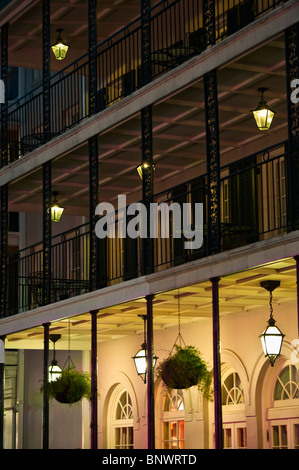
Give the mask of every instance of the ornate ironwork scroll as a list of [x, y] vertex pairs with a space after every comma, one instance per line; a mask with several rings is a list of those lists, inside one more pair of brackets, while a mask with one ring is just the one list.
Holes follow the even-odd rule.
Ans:
[[42, 0], [42, 58], [43, 62], [42, 66], [43, 74], [43, 121], [44, 143], [51, 139], [50, 138], [51, 131], [50, 126], [50, 0]]
[[150, 21], [151, 15], [151, 4], [150, 0], [141, 0], [141, 44], [142, 64], [142, 68], [141, 85], [145, 85], [151, 81], [151, 25]]
[[0, 250], [1, 270], [0, 289], [0, 318], [4, 318], [6, 316], [7, 306], [7, 261], [8, 239], [8, 185], [1, 186], [0, 196], [1, 194], [1, 204], [0, 208], [1, 210], [0, 219], [1, 235], [0, 239], [1, 243]]
[[206, 48], [215, 44], [215, 1], [213, 0], [203, 0], [203, 22], [205, 34], [205, 48]]
[[142, 239], [143, 243], [142, 252], [143, 253], [142, 260], [142, 270], [143, 274], [150, 274], [153, 270], [153, 240], [150, 236], [150, 203], [152, 202], [153, 192], [153, 157], [152, 114], [152, 106], [147, 106], [141, 110], [142, 142], [142, 163], [148, 163], [147, 167], [143, 169], [142, 185], [143, 199], [143, 203], [147, 210], [147, 237]]
[[8, 22], [1, 27], [1, 79], [4, 83], [5, 97], [5, 102], [1, 106], [1, 168], [8, 164], [8, 110], [7, 87], [8, 63]]
[[208, 196], [207, 200], [208, 218], [208, 239], [207, 241], [209, 253], [216, 253], [220, 251], [220, 165], [219, 142], [218, 102], [217, 89], [217, 72], [214, 70], [204, 76], [205, 109], [206, 125], [206, 140], [207, 162], [207, 186]]
[[49, 304], [51, 301], [51, 240], [52, 236], [51, 227], [51, 196], [52, 198], [51, 189], [51, 161], [43, 164], [43, 305]]
[[99, 187], [98, 178], [98, 140], [97, 136], [93, 136], [93, 137], [89, 139], [89, 192], [90, 202], [89, 200], [90, 208], [90, 269], [89, 277], [90, 285], [90, 290], [95, 290], [97, 287], [98, 276], [97, 255], [97, 247], [98, 249], [97, 239], [95, 231], [96, 219], [95, 211], [98, 203], [98, 185]]
[[289, 152], [289, 163], [288, 167], [289, 185], [289, 208], [290, 214], [289, 227], [291, 231], [299, 228], [299, 194], [298, 189], [299, 167], [299, 103], [294, 102], [291, 97], [292, 91], [291, 85], [293, 80], [299, 79], [299, 23], [285, 30], [285, 44], [286, 66], [286, 76], [288, 120]]
[[97, 0], [88, 0], [88, 33], [89, 67], [89, 115], [95, 114], [97, 110], [96, 102], [97, 86], [97, 22], [97, 17], [96, 13], [97, 9]]

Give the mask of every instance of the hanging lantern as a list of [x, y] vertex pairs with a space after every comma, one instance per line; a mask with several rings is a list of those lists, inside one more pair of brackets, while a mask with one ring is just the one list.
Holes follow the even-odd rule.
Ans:
[[[147, 354], [146, 333], [146, 316], [140, 316], [143, 318], [144, 322], [144, 342], [141, 346], [141, 349], [132, 358], [134, 361], [137, 373], [142, 379], [146, 384], [147, 368]], [[153, 368], [154, 368], [157, 360], [157, 356], [153, 355]]]
[[255, 109], [251, 111], [253, 115], [258, 128], [261, 130], [267, 130], [270, 128], [275, 112], [271, 110], [264, 99], [263, 95], [267, 88], [259, 88], [258, 90], [260, 93], [261, 100], [260, 101]]
[[59, 192], [55, 191], [52, 193], [54, 197], [51, 208], [51, 220], [54, 222], [59, 222], [63, 213], [64, 209], [64, 208], [59, 205], [57, 201], [56, 196], [58, 196]]
[[63, 60], [66, 56], [69, 47], [67, 44], [66, 45], [62, 39], [60, 33], [64, 30], [62, 29], [57, 29], [56, 31], [58, 32], [58, 36], [54, 45], [52, 45], [52, 50], [57, 60]]
[[[137, 167], [137, 171], [141, 179], [143, 179], [143, 170], [149, 168], [150, 166], [150, 164], [146, 162], [141, 164]], [[155, 170], [155, 165], [152, 165], [153, 170]]]
[[264, 331], [260, 336], [265, 356], [269, 359], [271, 366], [274, 366], [275, 360], [280, 354], [284, 335], [275, 324], [276, 323], [273, 317], [272, 297], [272, 293], [274, 289], [280, 285], [280, 281], [265, 281], [261, 282], [261, 286], [270, 292], [270, 317], [268, 321], [268, 325]]
[[51, 362], [51, 364], [48, 369], [49, 374], [48, 375], [48, 379], [49, 383], [54, 381], [58, 379], [61, 376], [62, 370], [58, 365], [58, 363], [55, 356], [56, 351], [55, 350], [55, 344], [61, 337], [61, 335], [57, 334], [51, 334], [50, 336], [49, 334], [49, 338], [53, 343], [53, 358]]

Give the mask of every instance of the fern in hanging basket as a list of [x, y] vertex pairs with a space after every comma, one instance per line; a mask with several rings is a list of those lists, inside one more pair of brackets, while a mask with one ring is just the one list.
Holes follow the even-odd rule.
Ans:
[[212, 398], [211, 386], [212, 380], [212, 375], [208, 370], [205, 362], [201, 357], [200, 351], [192, 346], [186, 346], [182, 347], [176, 344], [174, 346], [175, 352], [162, 361], [157, 368], [157, 376], [161, 378], [168, 389], [187, 389], [196, 384], [205, 398], [210, 399]]
[[44, 389], [49, 399], [54, 398], [61, 403], [65, 403], [72, 404], [78, 402], [85, 397], [90, 401], [91, 393], [91, 386], [89, 374], [85, 372], [77, 371], [74, 367], [69, 367], [62, 370], [61, 376], [56, 380], [48, 383]]

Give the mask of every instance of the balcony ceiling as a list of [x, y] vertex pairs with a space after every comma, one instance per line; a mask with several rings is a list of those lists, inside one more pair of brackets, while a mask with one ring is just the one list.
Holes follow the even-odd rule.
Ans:
[[[277, 313], [278, 306], [283, 307], [283, 315], [287, 315], [290, 303], [296, 301], [296, 267], [294, 259], [285, 259], [246, 271], [237, 273], [221, 278], [219, 285], [219, 300], [220, 316], [227, 315], [249, 314], [257, 309], [262, 309], [263, 315], [257, 329], [256, 336], [258, 342], [258, 336], [266, 326], [269, 316], [269, 294], [260, 286], [260, 282], [266, 280], [280, 280], [280, 287], [273, 292], [273, 314], [278, 326], [281, 313]], [[119, 339], [129, 336], [139, 335], [141, 345], [143, 338], [143, 320], [137, 316], [146, 314], [146, 300], [142, 298], [101, 310], [98, 314], [98, 342]], [[210, 280], [201, 283], [180, 288], [180, 303], [181, 325], [192, 324], [196, 327], [202, 319], [212, 319], [211, 286]], [[154, 331], [161, 331], [178, 325], [178, 291], [170, 291], [156, 294], [153, 305], [154, 313]], [[70, 331], [71, 349], [90, 349], [91, 318], [89, 313], [70, 318]], [[43, 327], [40, 326], [32, 329], [18, 332], [6, 337], [6, 348], [43, 349]], [[61, 339], [57, 345], [56, 349], [68, 349], [69, 321], [66, 319], [51, 323], [50, 333], [58, 333], [62, 335]], [[176, 338], [177, 330], [173, 330], [173, 342]], [[188, 338], [183, 337], [187, 344]], [[246, 334], [245, 329], [240, 334]]]
[[[40, 69], [42, 61], [42, 1], [27, 2], [20, 0], [15, 0], [5, 9], [0, 12], [0, 22], [10, 10], [12, 12], [9, 29], [9, 47], [8, 51], [9, 65]], [[56, 29], [63, 28], [62, 38], [71, 46], [66, 58], [63, 62], [63, 66], [66, 66], [88, 51], [88, 2], [84, 0], [51, 0], [50, 5], [51, 43], [54, 43], [57, 35]], [[98, 44], [140, 15], [140, 0], [101, 0], [98, 4], [97, 14], [98, 22]], [[51, 67], [52, 71], [61, 69], [61, 65], [51, 56]]]
[[[218, 84], [221, 166], [287, 139], [287, 118], [284, 37], [280, 36], [266, 44], [227, 64], [218, 71]], [[153, 115], [155, 179], [154, 192], [156, 193], [206, 172], [206, 148], [203, 81], [199, 81], [186, 88], [175, 92], [169, 97], [154, 106]], [[127, 203], [141, 198], [141, 181], [135, 169], [141, 161], [140, 115], [137, 115], [99, 137], [99, 167], [100, 201], [116, 201], [119, 194], [128, 194]], [[89, 194], [89, 170], [88, 148], [87, 143], [52, 162], [52, 188], [60, 192], [59, 201], [65, 208], [65, 214], [88, 216]], [[10, 184], [9, 189], [9, 210], [16, 211], [42, 212], [42, 170], [37, 170]], [[255, 108], [259, 100], [257, 89], [262, 86], [268, 87], [265, 97], [268, 103], [276, 112], [270, 131], [261, 132], [257, 129], [250, 111]]]

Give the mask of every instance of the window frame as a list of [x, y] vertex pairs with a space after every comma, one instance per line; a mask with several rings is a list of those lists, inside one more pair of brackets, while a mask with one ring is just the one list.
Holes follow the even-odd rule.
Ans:
[[[108, 448], [113, 449], [134, 449], [134, 424], [133, 403], [132, 398], [129, 392], [125, 386], [118, 384], [113, 391], [109, 401], [108, 416]], [[117, 410], [120, 400], [124, 393], [126, 393], [126, 398], [130, 397], [130, 403], [132, 414], [131, 418], [121, 419], [117, 419], [116, 416]], [[120, 439], [123, 435], [129, 436], [130, 432], [132, 432], [132, 444], [127, 444], [117, 443], [117, 435], [119, 429], [119, 435]], [[128, 403], [127, 398], [126, 400], [126, 406]], [[122, 431], [126, 430], [125, 434]]]
[[[161, 449], [185, 449], [186, 442], [185, 435], [185, 402], [183, 392], [182, 390], [173, 390], [170, 392], [166, 390], [163, 398], [161, 428], [162, 426], [161, 435]], [[183, 409], [166, 410], [167, 402], [171, 403], [176, 396], [179, 396], [183, 405]], [[172, 441], [171, 436], [171, 425], [175, 425], [177, 430], [176, 437]], [[167, 426], [167, 433], [168, 439], [165, 438], [165, 430]], [[183, 439], [180, 438], [180, 433], [183, 429]], [[182, 446], [179, 444], [182, 443]], [[177, 443], [177, 445], [173, 444]]]

